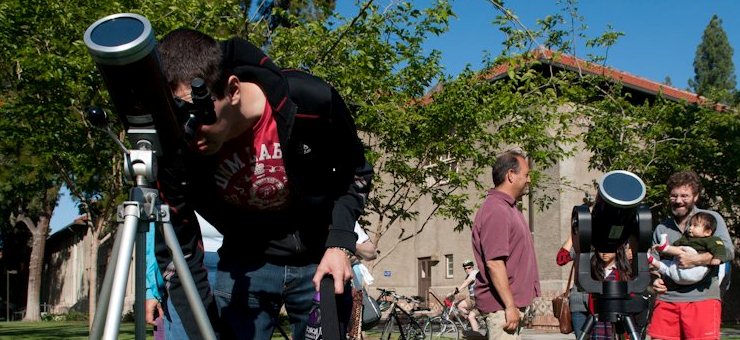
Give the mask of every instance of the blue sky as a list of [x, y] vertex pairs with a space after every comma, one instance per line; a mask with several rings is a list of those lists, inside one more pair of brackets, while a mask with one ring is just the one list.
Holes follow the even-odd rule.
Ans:
[[[617, 1], [591, 0], [578, 3], [579, 12], [589, 29], [586, 33], [589, 37], [597, 36], [610, 24], [614, 30], [625, 34], [609, 52], [607, 66], [661, 83], [669, 75], [674, 86], [683, 89], [687, 88], [687, 81], [694, 76], [693, 65], [694, 56], [704, 30], [713, 14], [717, 14], [723, 21], [723, 27], [734, 50], [734, 63], [737, 75], [740, 59], [740, 1], [732, 0], [695, 1], [683, 0], [655, 0], [645, 1], [629, 0]], [[441, 50], [447, 75], [457, 75], [468, 63], [476, 71], [482, 67], [481, 61], [485, 51], [494, 56], [500, 53], [504, 37], [492, 22], [498, 13], [488, 0], [453, 0], [453, 10], [458, 17], [452, 19], [449, 32], [439, 37], [434, 37], [428, 41], [426, 48]], [[527, 28], [535, 29], [537, 19], [561, 12], [556, 0], [505, 0], [505, 6], [513, 11]], [[51, 221], [52, 231], [57, 230], [69, 224], [78, 214], [67, 192], [62, 192], [62, 197]], [[351, 17], [359, 10], [352, 0], [339, 0], [337, 10], [344, 16]], [[581, 41], [575, 55], [585, 58], [586, 54]], [[391, 0], [376, 0], [375, 4], [381, 7], [387, 6]], [[429, 6], [430, 0], [414, 1], [420, 7]]]
[[[700, 1], [676, 0], [620, 1], [589, 0], [578, 3], [579, 11], [589, 29], [586, 33], [591, 38], [604, 31], [608, 25], [625, 34], [609, 52], [607, 65], [660, 83], [669, 75], [674, 86], [685, 90], [689, 78], [694, 77], [693, 60], [703, 32], [714, 13], [723, 20], [723, 27], [735, 52], [733, 60], [737, 70], [740, 60], [740, 1], [734, 0]], [[469, 63], [474, 69], [480, 69], [483, 52], [488, 50], [494, 57], [500, 53], [504, 36], [492, 22], [499, 13], [488, 0], [453, 0], [453, 10], [457, 16], [451, 22], [449, 32], [442, 36], [431, 39], [426, 47], [441, 50], [447, 74], [456, 75]], [[557, 0], [504, 0], [505, 6], [513, 11], [524, 25], [531, 29], [537, 29], [536, 20], [561, 11]], [[343, 15], [348, 16], [357, 12], [357, 8], [351, 0], [338, 1], [338, 9]], [[383, 8], [393, 1], [387, 0], [375, 0], [375, 4]], [[585, 58], [586, 52], [582, 47], [575, 52], [578, 57]], [[414, 1], [419, 6], [428, 6], [431, 0]]]

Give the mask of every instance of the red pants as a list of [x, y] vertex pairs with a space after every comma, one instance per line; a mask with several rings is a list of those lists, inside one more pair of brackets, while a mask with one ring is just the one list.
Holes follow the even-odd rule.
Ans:
[[656, 301], [650, 324], [648, 328], [648, 334], [654, 339], [668, 340], [695, 339], [720, 339], [721, 311], [721, 304], [720, 300], [712, 299], [695, 302], [674, 302]]

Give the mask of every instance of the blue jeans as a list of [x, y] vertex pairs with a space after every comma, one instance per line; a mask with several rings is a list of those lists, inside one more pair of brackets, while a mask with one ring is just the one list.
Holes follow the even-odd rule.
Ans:
[[[169, 298], [166, 299], [167, 307], [167, 312], [164, 319], [165, 339], [168, 340], [174, 340], [187, 339], [189, 338], [176, 309]], [[217, 252], [205, 252], [204, 257], [204, 265], [207, 271], [207, 277], [212, 291], [214, 290], [217, 273], [217, 267], [219, 260], [219, 256]]]
[[266, 340], [271, 338], [278, 319], [280, 308], [284, 305], [287, 310], [294, 340], [303, 340], [315, 289], [312, 280], [317, 268], [316, 264], [296, 267], [263, 263], [262, 264], [229, 266], [219, 266], [214, 293], [222, 324], [221, 339], [245, 339]]
[[572, 324], [574, 331], [576, 339], [578, 339], [583, 332], [582, 329], [586, 321], [589, 314], [586, 312], [571, 312]]

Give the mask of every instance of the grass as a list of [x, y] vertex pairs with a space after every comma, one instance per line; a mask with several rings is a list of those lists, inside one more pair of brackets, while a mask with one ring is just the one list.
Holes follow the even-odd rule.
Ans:
[[[89, 339], [88, 321], [47, 321], [45, 322], [0, 322], [0, 340], [23, 339], [54, 339], [77, 340]], [[133, 323], [122, 323], [120, 328], [119, 339], [135, 339], [135, 327]], [[151, 327], [147, 329], [148, 339], [153, 339]]]
[[[87, 321], [48, 321], [46, 322], [0, 322], [0, 340], [23, 339], [40, 340], [44, 339], [87, 340], [89, 334]], [[135, 339], [133, 323], [122, 323], [119, 334], [119, 340]], [[723, 325], [723, 330], [736, 330], [735, 334], [728, 336], [724, 336], [722, 340], [740, 340], [740, 326], [736, 325]], [[369, 339], [377, 339], [383, 330], [374, 329], [366, 333]], [[147, 329], [147, 339], [153, 339], [150, 325]], [[281, 339], [277, 331], [272, 339]]]

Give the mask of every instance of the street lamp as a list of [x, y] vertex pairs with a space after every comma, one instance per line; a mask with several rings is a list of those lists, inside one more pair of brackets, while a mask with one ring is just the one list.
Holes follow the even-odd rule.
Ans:
[[11, 274], [16, 274], [19, 272], [16, 270], [6, 270], [6, 322], [10, 322], [10, 296], [9, 298], [10, 292], [10, 280], [9, 278]]

